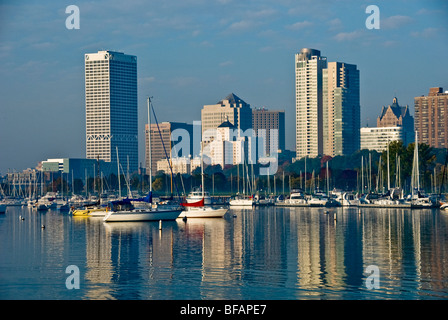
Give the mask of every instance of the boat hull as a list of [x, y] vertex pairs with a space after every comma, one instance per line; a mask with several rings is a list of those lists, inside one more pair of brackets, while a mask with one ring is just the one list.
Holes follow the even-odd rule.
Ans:
[[234, 199], [236, 200], [232, 200], [228, 203], [232, 206], [253, 206], [254, 204], [253, 200], [249, 199]]
[[112, 211], [105, 215], [104, 220], [106, 222], [122, 222], [145, 221], [173, 220], [175, 220], [179, 216], [182, 210], [174, 210], [153, 210], [149, 211], [145, 210], [138, 211], [134, 210], [135, 211], [114, 212]]
[[182, 211], [182, 212], [179, 216], [179, 218], [216, 218], [222, 217], [227, 213], [228, 209], [224, 208], [219, 208], [203, 207], [195, 208], [191, 207], [186, 210]]

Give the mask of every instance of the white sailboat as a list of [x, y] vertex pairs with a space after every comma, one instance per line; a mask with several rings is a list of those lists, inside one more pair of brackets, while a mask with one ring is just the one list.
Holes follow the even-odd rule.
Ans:
[[427, 208], [436, 207], [436, 201], [427, 196], [422, 195], [420, 191], [419, 176], [419, 169], [418, 146], [418, 135], [416, 130], [415, 135], [415, 140], [414, 155], [412, 171], [411, 182], [411, 191], [410, 200], [412, 208]]
[[200, 192], [201, 197], [199, 201], [193, 202], [188, 202], [188, 198], [186, 203], [182, 204], [186, 209], [180, 213], [179, 218], [218, 218], [222, 217], [227, 213], [228, 209], [223, 207], [215, 208], [210, 206], [206, 206], [205, 197], [206, 194], [204, 190], [204, 184], [203, 161], [203, 144], [201, 141], [201, 188]]
[[[150, 170], [149, 181], [150, 189], [146, 206], [136, 208], [131, 204], [137, 200], [135, 199], [123, 199], [118, 201], [114, 201], [110, 204], [112, 205], [111, 210], [106, 213], [103, 220], [106, 222], [155, 221], [164, 220], [176, 220], [182, 211], [182, 207], [176, 206], [161, 206], [152, 203], [152, 179], [151, 156], [150, 147], [148, 148], [149, 154], [149, 160]], [[150, 117], [150, 99], [148, 96], [148, 127], [150, 131], [150, 124], [151, 126]], [[150, 133], [149, 135], [149, 146], [151, 146]]]
[[254, 198], [251, 196], [247, 196], [245, 195], [245, 191], [246, 187], [244, 179], [244, 169], [245, 161], [243, 161], [243, 194], [238, 194], [232, 198], [229, 202], [230, 206], [250, 206], [250, 207], [254, 205]]

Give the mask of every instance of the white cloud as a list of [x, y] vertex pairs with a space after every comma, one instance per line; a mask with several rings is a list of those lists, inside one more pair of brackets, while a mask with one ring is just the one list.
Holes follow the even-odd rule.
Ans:
[[233, 61], [227, 60], [229, 61], [224, 61], [219, 64], [220, 67], [224, 67], [228, 66], [233, 65]]
[[306, 21], [297, 22], [291, 25], [286, 26], [287, 29], [294, 30], [300, 30], [309, 27], [313, 25], [313, 23], [305, 20]]
[[411, 32], [411, 34], [413, 37], [420, 38], [429, 38], [437, 36], [439, 34], [439, 30], [436, 28], [427, 28], [421, 31]]
[[408, 16], [397, 15], [381, 19], [380, 22], [380, 28], [383, 29], [396, 29], [409, 24], [413, 22], [413, 19]]
[[337, 34], [334, 38], [335, 40], [340, 41], [351, 41], [359, 38], [363, 36], [363, 31], [359, 30], [354, 30], [356, 31], [348, 32], [341, 32]]

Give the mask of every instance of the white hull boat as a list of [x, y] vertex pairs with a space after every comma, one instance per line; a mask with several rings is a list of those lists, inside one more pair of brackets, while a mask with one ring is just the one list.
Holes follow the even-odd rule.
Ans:
[[177, 219], [180, 214], [182, 210], [180, 209], [136, 209], [128, 211], [111, 211], [107, 213], [104, 217], [104, 222], [112, 222], [147, 221], [172, 220]]
[[208, 192], [204, 191], [204, 193], [201, 192], [203, 191], [196, 191], [198, 190], [191, 192], [186, 199], [187, 203], [195, 203], [204, 199], [204, 205], [211, 205], [212, 201], [211, 202], [211, 198]]
[[233, 199], [229, 201], [230, 206], [253, 206], [254, 202], [253, 199]]
[[228, 209], [226, 208], [201, 207], [186, 207], [188, 208], [180, 213], [179, 218], [215, 218], [222, 217], [227, 213]]

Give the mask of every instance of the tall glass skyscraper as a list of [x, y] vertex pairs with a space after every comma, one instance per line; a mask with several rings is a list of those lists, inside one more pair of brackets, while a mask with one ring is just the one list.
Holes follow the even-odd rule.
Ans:
[[356, 65], [339, 62], [328, 62], [327, 68], [323, 70], [323, 153], [333, 157], [337, 155], [350, 155], [360, 149], [360, 94], [359, 71]]
[[120, 163], [124, 171], [135, 172], [138, 168], [138, 112], [137, 89], [137, 57], [114, 51], [99, 51], [95, 53], [85, 54], [85, 86], [86, 108], [86, 158], [103, 160], [109, 162], [117, 162], [117, 149]]
[[327, 65], [327, 61], [325, 57], [321, 57], [319, 50], [304, 48], [295, 55], [295, 72], [296, 106], [296, 158], [308, 157], [315, 157], [323, 153], [323, 126], [322, 119], [323, 105], [322, 71]]

